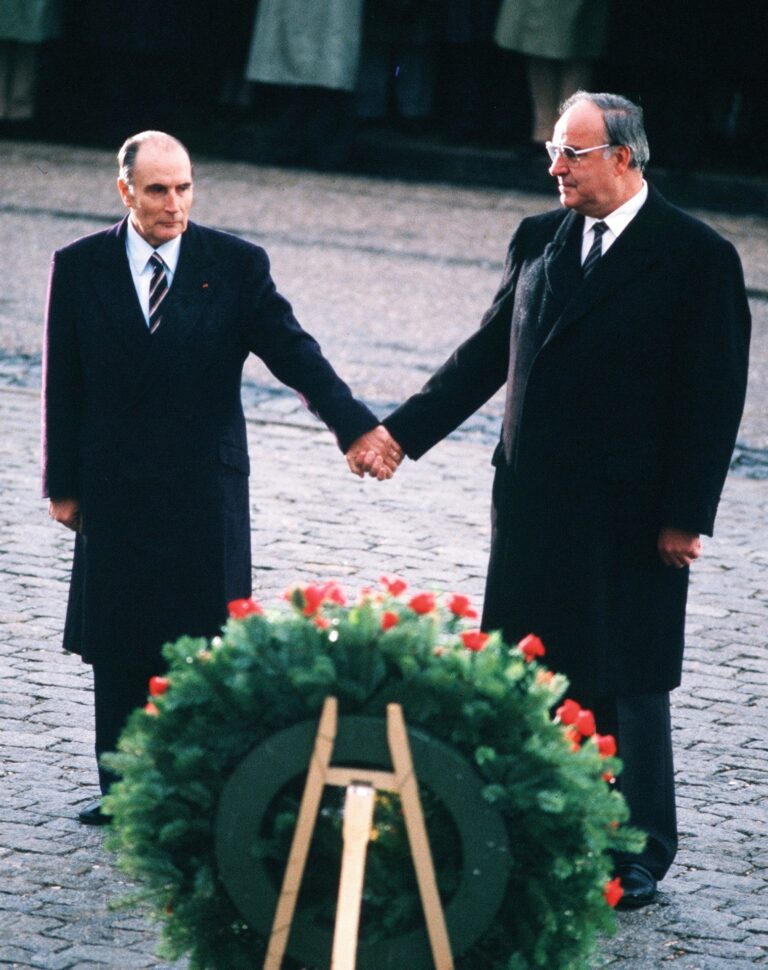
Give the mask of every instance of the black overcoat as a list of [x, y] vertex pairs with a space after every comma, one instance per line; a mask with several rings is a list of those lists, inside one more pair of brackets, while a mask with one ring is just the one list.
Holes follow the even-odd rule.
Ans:
[[453, 354], [424, 387], [384, 422], [410, 457], [417, 458], [451, 431], [507, 382], [502, 437], [494, 454], [493, 533], [483, 621], [485, 629], [502, 629], [511, 641], [533, 631], [546, 642], [550, 667], [569, 675], [575, 696], [619, 695], [670, 690], [680, 683], [688, 571], [663, 566], [655, 547], [661, 526], [711, 535], [718, 501], [729, 465], [745, 394], [750, 318], [740, 261], [733, 247], [707, 226], [668, 204], [652, 187], [647, 202], [584, 281], [579, 267], [583, 217], [564, 209], [523, 220], [512, 240], [501, 286], [478, 331]]
[[88, 661], [144, 655], [157, 658], [162, 644], [183, 634], [214, 636], [225, 619], [227, 601], [251, 594], [251, 570], [248, 485], [249, 459], [240, 393], [242, 365], [250, 352], [257, 354], [280, 380], [298, 391], [335, 434], [343, 450], [378, 421], [351, 393], [322, 355], [319, 345], [297, 322], [287, 301], [275, 289], [264, 250], [233, 236], [190, 223], [182, 239], [178, 266], [158, 330], [150, 336], [139, 305], [125, 253], [126, 220], [110, 229], [84, 238], [53, 254], [44, 350], [43, 437], [43, 492], [50, 497], [80, 499], [84, 532], [77, 536], [64, 645]]

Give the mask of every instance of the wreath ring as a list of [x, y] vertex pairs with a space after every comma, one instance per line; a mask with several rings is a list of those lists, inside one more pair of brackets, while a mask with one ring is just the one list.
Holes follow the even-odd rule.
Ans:
[[[510, 863], [507, 831], [501, 816], [482, 796], [484, 784], [470, 765], [456, 751], [420, 730], [407, 730], [418, 783], [430, 789], [443, 804], [458, 832], [463, 863], [461, 882], [444, 911], [455, 956], [467, 951], [490, 927], [506, 894]], [[268, 870], [253, 848], [258, 843], [265, 815], [284, 786], [306, 771], [315, 742], [316, 724], [307, 720], [280, 731], [252, 750], [233, 772], [222, 793], [216, 818], [215, 845], [220, 874], [228, 893], [248, 923], [268, 938], [278, 897]], [[386, 724], [381, 718], [345, 717], [339, 720], [334, 750], [335, 761], [387, 768], [390, 759], [386, 741]], [[359, 944], [357, 962], [361, 970], [386, 970], [406, 966], [411, 970], [431, 970], [432, 958], [427, 933], [418, 928], [389, 940]], [[294, 917], [288, 952], [297, 959], [313, 965], [323, 965], [332, 947], [332, 934], [299, 911]]]

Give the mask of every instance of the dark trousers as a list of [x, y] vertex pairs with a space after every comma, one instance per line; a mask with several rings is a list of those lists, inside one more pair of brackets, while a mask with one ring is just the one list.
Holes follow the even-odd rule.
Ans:
[[616, 854], [616, 864], [633, 863], [644, 866], [659, 881], [665, 876], [676, 854], [678, 842], [675, 801], [669, 693], [658, 693], [614, 698], [595, 698], [583, 705], [591, 708], [595, 716], [598, 733], [614, 735], [624, 768], [616, 782], [630, 809], [630, 824], [644, 831], [648, 837], [645, 849], [639, 854]]
[[149, 677], [164, 673], [166, 668], [165, 661], [143, 658], [124, 662], [110, 661], [94, 663], [95, 747], [101, 792], [105, 795], [117, 776], [101, 765], [101, 754], [116, 750], [117, 742], [130, 714], [135, 708], [144, 706], [147, 701]]

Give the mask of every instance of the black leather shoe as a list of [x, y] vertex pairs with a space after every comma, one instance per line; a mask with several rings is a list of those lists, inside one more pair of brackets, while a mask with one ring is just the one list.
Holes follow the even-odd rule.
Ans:
[[617, 872], [624, 893], [617, 905], [617, 909], [636, 909], [652, 903], [655, 899], [657, 890], [657, 881], [644, 866], [637, 864], [629, 864], [618, 867]]
[[77, 819], [83, 824], [94, 826], [107, 825], [111, 823], [111, 816], [101, 811], [101, 801], [96, 801], [78, 813]]

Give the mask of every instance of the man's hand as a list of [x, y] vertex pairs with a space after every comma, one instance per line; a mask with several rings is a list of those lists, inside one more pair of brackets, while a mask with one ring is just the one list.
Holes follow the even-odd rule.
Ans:
[[691, 565], [701, 554], [702, 547], [699, 535], [672, 528], [662, 528], [659, 533], [657, 545], [660, 556], [665, 565], [681, 568]]
[[80, 507], [78, 500], [66, 498], [57, 500], [50, 500], [48, 510], [50, 517], [61, 524], [74, 531], [80, 532], [82, 529], [82, 523]]
[[362, 478], [366, 472], [371, 476], [381, 481], [391, 478], [403, 458], [403, 451], [383, 425], [379, 425], [370, 431], [356, 439], [346, 453], [347, 464], [352, 472]]

